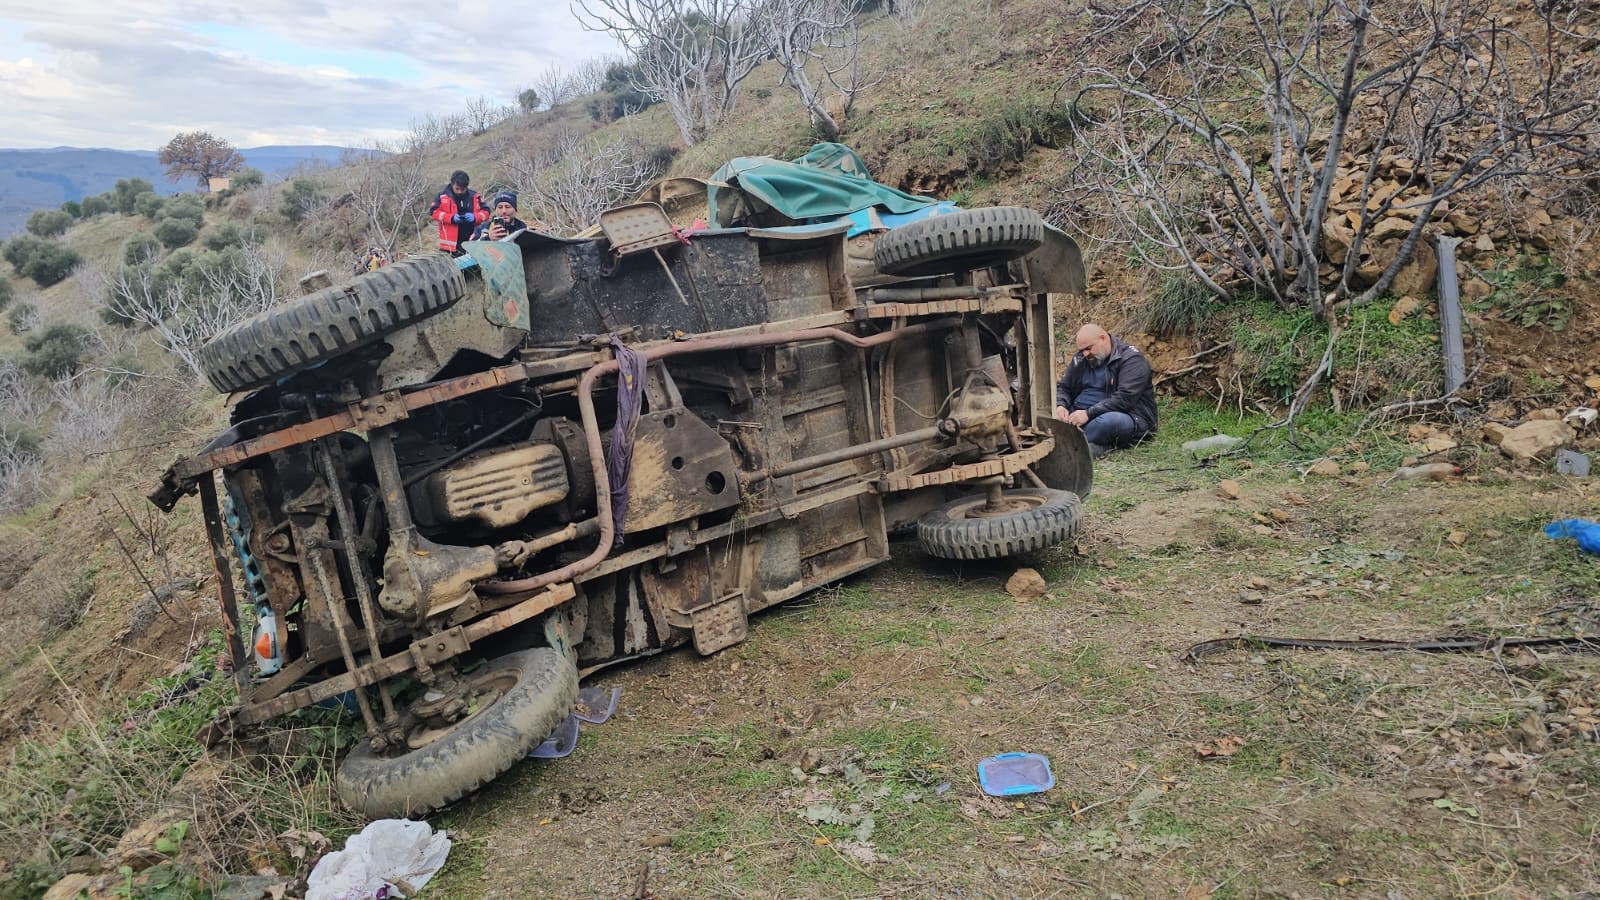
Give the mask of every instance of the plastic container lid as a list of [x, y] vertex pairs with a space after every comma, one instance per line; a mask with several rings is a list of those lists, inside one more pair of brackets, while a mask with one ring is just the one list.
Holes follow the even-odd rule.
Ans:
[[985, 793], [994, 796], [1010, 796], [1043, 792], [1053, 787], [1055, 782], [1048, 758], [1040, 754], [1021, 752], [1007, 752], [983, 759], [978, 764], [980, 786]]
[[529, 753], [529, 758], [556, 759], [570, 755], [576, 747], [580, 729], [578, 719], [570, 714], [540, 745]]
[[579, 692], [579, 696], [572, 715], [582, 722], [597, 725], [605, 723], [614, 713], [618, 705], [621, 691], [621, 687], [612, 687], [608, 695], [606, 689], [595, 687], [582, 687]]

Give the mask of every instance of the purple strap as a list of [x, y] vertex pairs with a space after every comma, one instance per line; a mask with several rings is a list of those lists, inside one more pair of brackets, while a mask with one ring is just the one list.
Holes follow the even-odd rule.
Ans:
[[618, 365], [617, 413], [607, 458], [611, 510], [615, 528], [614, 547], [622, 544], [623, 527], [628, 507], [628, 483], [634, 446], [635, 429], [642, 410], [642, 401], [647, 362], [646, 355], [626, 345], [614, 334], [611, 343]]

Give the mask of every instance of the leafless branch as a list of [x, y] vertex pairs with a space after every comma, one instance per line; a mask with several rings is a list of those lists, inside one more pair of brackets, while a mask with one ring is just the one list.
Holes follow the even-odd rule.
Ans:
[[398, 144], [376, 143], [369, 149], [348, 154], [343, 172], [348, 196], [367, 233], [366, 244], [380, 246], [393, 258], [404, 236], [416, 236], [423, 228], [425, 220], [425, 200], [432, 186], [428, 176], [429, 145], [420, 133], [415, 132]]
[[[836, 141], [857, 93], [868, 86], [862, 83], [859, 67], [859, 38], [856, 25], [856, 4], [850, 0], [766, 0], [754, 9], [752, 20], [764, 34], [769, 52], [784, 69], [783, 78], [798, 94], [813, 123], [828, 140]], [[818, 74], [834, 91], [827, 95], [815, 81]]]
[[272, 305], [284, 296], [283, 285], [288, 262], [287, 250], [275, 239], [260, 241], [253, 236], [238, 247], [238, 253], [196, 266], [198, 285], [188, 279], [164, 276], [153, 264], [123, 264], [114, 269], [88, 269], [83, 276], [87, 289], [104, 301], [118, 316], [148, 328], [162, 347], [174, 355], [193, 376], [200, 377], [199, 348], [222, 330]]
[[504, 179], [517, 191], [531, 216], [530, 225], [542, 225], [558, 233], [574, 233], [595, 223], [602, 211], [632, 199], [661, 174], [661, 162], [633, 135], [603, 139], [563, 130], [549, 145], [539, 146], [510, 142], [494, 149]]
[[638, 67], [639, 89], [667, 107], [686, 146], [697, 144], [737, 106], [739, 86], [767, 54], [763, 34], [751, 24], [751, 0], [576, 0], [572, 8], [585, 28], [609, 33], [625, 48]]
[[1560, 42], [1564, 26], [1545, 14], [1515, 30], [1502, 25], [1487, 0], [1431, 0], [1417, 5], [1380, 5], [1368, 0], [1149, 0], [1129, 6], [1090, 4], [1102, 27], [1144, 36], [1125, 51], [1087, 54], [1074, 103], [1076, 180], [1054, 212], [1096, 244], [1118, 246], [1148, 266], [1187, 273], [1223, 299], [1245, 289], [1272, 298], [1286, 309], [1315, 305], [1324, 299], [1366, 301], [1387, 292], [1413, 257], [1431, 223], [1461, 197], [1491, 183], [1523, 183], [1532, 178], [1578, 177], [1600, 154], [1600, 105], [1594, 98], [1594, 78], [1572, 78], [1570, 57]]
[[579, 96], [577, 80], [558, 65], [552, 64], [541, 71], [532, 81], [532, 86], [538, 94], [540, 103], [549, 109], [569, 102]]

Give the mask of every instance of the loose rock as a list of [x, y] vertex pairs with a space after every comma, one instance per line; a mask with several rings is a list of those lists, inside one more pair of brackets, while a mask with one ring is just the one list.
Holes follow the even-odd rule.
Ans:
[[1308, 474], [1324, 477], [1337, 477], [1342, 474], [1341, 466], [1334, 460], [1325, 458], [1316, 462], [1308, 470]]
[[1520, 461], [1549, 459], [1555, 451], [1569, 445], [1575, 436], [1571, 428], [1559, 420], [1538, 420], [1526, 422], [1511, 430], [1499, 444], [1502, 453], [1511, 459]]
[[1237, 481], [1230, 479], [1226, 479], [1219, 482], [1216, 487], [1216, 492], [1219, 497], [1228, 500], [1236, 500], [1240, 499], [1242, 490], [1240, 485]]
[[1005, 591], [1010, 595], [1019, 599], [1027, 600], [1036, 599], [1045, 595], [1047, 589], [1047, 585], [1041, 574], [1034, 569], [1025, 567], [1018, 570], [1009, 578], [1004, 587]]

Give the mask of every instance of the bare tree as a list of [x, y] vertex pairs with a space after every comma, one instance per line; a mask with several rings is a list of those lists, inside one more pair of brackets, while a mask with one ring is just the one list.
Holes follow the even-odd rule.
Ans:
[[[1092, 241], [1118, 243], [1148, 266], [1188, 273], [1221, 298], [1246, 288], [1272, 298], [1285, 309], [1381, 295], [1411, 258], [1427, 225], [1442, 205], [1487, 183], [1579, 172], [1595, 156], [1600, 110], [1592, 87], [1573, 89], [1548, 3], [1525, 34], [1502, 26], [1489, 0], [1429, 0], [1416, 4], [1378, 4], [1370, 0], [1148, 0], [1130, 5], [1093, 4], [1106, 33], [1142, 33], [1145, 37], [1120, 58], [1090, 60], [1074, 100], [1078, 182], [1064, 200], [1065, 221], [1078, 220]], [[1361, 271], [1363, 260], [1380, 259], [1381, 271]], [[1327, 257], [1339, 266], [1319, 268]]]
[[39, 421], [48, 407], [48, 403], [33, 387], [31, 378], [24, 372], [16, 361], [11, 359], [0, 359], [0, 422], [11, 423], [25, 423]]
[[466, 109], [466, 121], [468, 130], [474, 136], [483, 134], [493, 127], [515, 115], [515, 107], [496, 103], [488, 97], [481, 96], [468, 101]]
[[47, 469], [33, 432], [48, 410], [48, 400], [34, 385], [33, 381], [14, 360], [0, 360], [0, 514], [7, 514], [25, 507], [41, 495], [46, 484]]
[[48, 483], [48, 476], [45, 458], [24, 446], [21, 436], [6, 430], [0, 430], [0, 514], [8, 514], [25, 508], [43, 494]]
[[552, 64], [542, 70], [533, 80], [533, 86], [546, 108], [553, 108], [569, 102], [577, 97], [579, 93], [575, 79], [558, 65]]
[[441, 116], [429, 114], [409, 122], [410, 135], [409, 140], [419, 141], [426, 145], [434, 145], [454, 141], [470, 134], [471, 128], [467, 116], [460, 114]]
[[564, 130], [548, 145], [537, 147], [509, 143], [497, 149], [496, 157], [505, 178], [518, 192], [531, 215], [555, 232], [574, 233], [594, 223], [602, 211], [634, 198], [661, 174], [661, 162], [636, 138], [630, 135], [606, 139]]
[[625, 63], [624, 58], [608, 55], [588, 59], [580, 63], [571, 76], [576, 96], [585, 96], [597, 93], [604, 89], [608, 73], [612, 66]]
[[347, 155], [345, 168], [347, 196], [367, 232], [367, 244], [381, 246], [392, 258], [404, 234], [416, 235], [421, 231], [425, 218], [425, 201], [432, 187], [427, 173], [428, 145], [420, 134], [414, 133], [398, 144], [375, 144], [371, 149]]
[[51, 388], [51, 398], [55, 413], [54, 425], [47, 441], [51, 457], [60, 458], [97, 452], [112, 447], [117, 433], [130, 413], [128, 382], [115, 381], [86, 372], [54, 382]]
[[[813, 123], [828, 140], [836, 140], [856, 94], [863, 88], [858, 66], [859, 44], [856, 22], [856, 3], [851, 0], [765, 0], [756, 9], [752, 20], [764, 34], [769, 52], [784, 69], [783, 78], [798, 94]], [[826, 96], [813, 74], [820, 73], [821, 80], [835, 92]]]
[[667, 106], [686, 146], [696, 145], [736, 107], [740, 84], [768, 54], [762, 30], [751, 25], [751, 0], [576, 0], [573, 8], [584, 28], [610, 33], [637, 62], [640, 90]]

